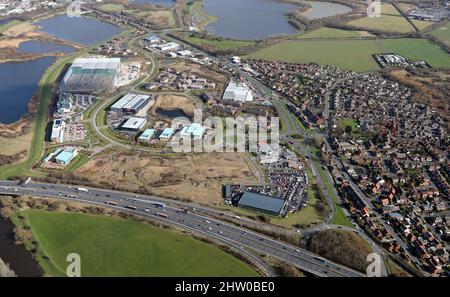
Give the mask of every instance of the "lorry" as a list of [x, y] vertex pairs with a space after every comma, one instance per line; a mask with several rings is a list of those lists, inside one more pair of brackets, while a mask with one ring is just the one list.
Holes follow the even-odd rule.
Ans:
[[77, 189], [79, 192], [83, 192], [88, 193], [89, 192], [87, 188], [78, 187]]

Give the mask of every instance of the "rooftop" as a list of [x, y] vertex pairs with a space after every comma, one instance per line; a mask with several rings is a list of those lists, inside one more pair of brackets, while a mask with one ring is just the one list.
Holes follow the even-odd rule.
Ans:
[[248, 207], [259, 210], [272, 213], [280, 214], [281, 210], [282, 210], [285, 203], [285, 200], [279, 198], [261, 194], [253, 192], [246, 191], [239, 201], [238, 204], [239, 207]]

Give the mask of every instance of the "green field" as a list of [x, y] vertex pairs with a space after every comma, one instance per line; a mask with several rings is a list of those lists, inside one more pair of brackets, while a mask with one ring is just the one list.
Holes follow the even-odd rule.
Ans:
[[322, 27], [322, 28], [312, 31], [305, 33], [298, 34], [297, 38], [301, 39], [316, 38], [355, 38], [362, 37], [363, 33], [362, 35], [359, 31], [353, 31], [334, 28]]
[[450, 22], [448, 22], [448, 23], [434, 30], [431, 34], [447, 44], [448, 46], [450, 43]]
[[358, 121], [353, 119], [348, 118], [344, 118], [340, 120], [342, 129], [345, 129], [346, 126], [348, 126], [352, 127], [352, 133], [355, 137], [356, 136], [360, 133], [360, 129], [359, 126]]
[[304, 63], [314, 62], [320, 64], [326, 64], [361, 72], [379, 69], [379, 67], [372, 56], [373, 54], [387, 52], [392, 52], [400, 54], [410, 59], [417, 60], [425, 60], [433, 67], [450, 68], [450, 56], [439, 47], [431, 43], [424, 39], [410, 39], [403, 38], [399, 39], [357, 40], [331, 40], [311, 41], [307, 40], [291, 41], [285, 41], [263, 49], [251, 54], [246, 58], [257, 58], [269, 60], [276, 60], [289, 62]]
[[115, 218], [81, 214], [32, 210], [27, 210], [19, 213], [24, 216], [29, 224], [34, 235], [44, 252], [50, 259], [41, 264], [46, 272], [52, 275], [63, 276], [67, 266], [66, 258], [69, 253], [78, 253], [81, 258], [81, 276], [180, 276], [184, 277], [193, 276], [215, 276], [219, 277], [234, 276], [259, 276], [256, 272], [239, 260], [215, 247], [173, 231], [154, 227], [143, 223]]
[[398, 11], [393, 5], [389, 4], [382, 4], [381, 17], [364, 17], [356, 20], [350, 21], [347, 25], [353, 26], [358, 28], [370, 30], [378, 30], [388, 32], [394, 32], [403, 33], [415, 31], [413, 27]]
[[196, 37], [191, 35], [187, 35], [183, 37], [183, 39], [192, 44], [205, 47], [211, 46], [219, 50], [237, 49], [238, 48], [250, 46], [255, 44], [254, 42], [250, 41], [233, 40], [223, 39], [218, 39], [206, 38]]

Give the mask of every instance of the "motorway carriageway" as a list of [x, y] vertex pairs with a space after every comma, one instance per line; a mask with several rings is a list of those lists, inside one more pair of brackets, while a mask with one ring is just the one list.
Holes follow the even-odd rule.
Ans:
[[[111, 208], [115, 208], [149, 218], [155, 219], [187, 229], [221, 241], [238, 248], [248, 255], [245, 246], [261, 254], [265, 254], [279, 259], [286, 262], [314, 275], [322, 277], [361, 277], [366, 275], [349, 268], [322, 258], [306, 250], [281, 242], [234, 225], [191, 212], [188, 212], [181, 208], [177, 208], [168, 203], [166, 199], [162, 200], [152, 196], [138, 195], [114, 191], [88, 188], [88, 192], [78, 190], [77, 186], [28, 182], [30, 183], [20, 185], [16, 181], [0, 181], [0, 193], [8, 195], [28, 195], [79, 201]], [[165, 208], [155, 206], [152, 202], [165, 203]], [[107, 202], [115, 202], [118, 206], [107, 205]], [[159, 216], [160, 214], [167, 215], [167, 218]]]

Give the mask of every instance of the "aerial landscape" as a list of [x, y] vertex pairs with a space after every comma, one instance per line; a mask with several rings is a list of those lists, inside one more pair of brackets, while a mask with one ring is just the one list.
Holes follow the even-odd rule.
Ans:
[[[397, 0], [381, 1], [349, 0], [128, 0], [80, 1], [60, 0], [0, 0], [0, 201], [0, 277], [168, 277], [180, 280], [190, 277], [255, 278], [243, 291], [276, 291], [263, 280], [281, 277], [300, 279], [331, 277], [393, 277], [442, 278], [450, 276], [450, 26], [450, 0]], [[183, 283], [171, 291], [212, 294], [219, 289], [206, 282], [203, 287]]]

